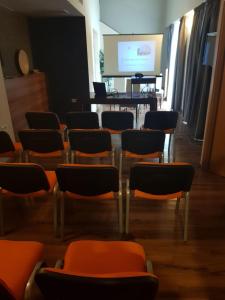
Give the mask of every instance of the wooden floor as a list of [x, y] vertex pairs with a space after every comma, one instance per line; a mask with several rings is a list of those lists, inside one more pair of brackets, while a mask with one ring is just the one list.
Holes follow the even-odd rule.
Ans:
[[[185, 299], [192, 300], [211, 299], [209, 300], [225, 299], [225, 179], [210, 173], [202, 171], [199, 166], [201, 145], [193, 141], [187, 128], [180, 122], [176, 135], [175, 144], [176, 161], [192, 162], [196, 172], [190, 197], [189, 241], [185, 244], [182, 240], [181, 218], [175, 215], [175, 205], [174, 201], [166, 202], [145, 202], [133, 203], [131, 207], [130, 236], [119, 236], [118, 231], [115, 203], [94, 202], [90, 203], [67, 203], [65, 241], [62, 242], [54, 237], [52, 221], [52, 203], [51, 199], [46, 200], [40, 199], [31, 204], [14, 201], [5, 204], [5, 210], [7, 217], [7, 233], [3, 239], [18, 240], [36, 240], [45, 243], [45, 259], [51, 267], [58, 258], [62, 258], [68, 243], [74, 240], [89, 239], [109, 240], [126, 239], [138, 242], [144, 247], [147, 257], [152, 261], [155, 274], [160, 278], [160, 285], [157, 299]], [[119, 137], [114, 137], [114, 142], [119, 144]]]

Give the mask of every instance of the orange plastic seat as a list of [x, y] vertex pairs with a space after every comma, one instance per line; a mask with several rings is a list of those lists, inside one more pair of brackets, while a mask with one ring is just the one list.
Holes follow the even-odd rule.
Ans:
[[36, 275], [35, 279], [43, 294], [45, 299], [52, 299], [56, 300], [61, 299], [65, 300], [74, 298], [87, 300], [92, 298], [101, 300], [106, 299], [110, 300], [115, 299], [121, 300], [128, 299], [135, 300], [139, 299], [148, 300], [154, 299], [156, 295], [158, 287], [158, 279], [153, 273], [150, 263], [147, 263], [143, 247], [137, 243], [124, 241], [95, 241], [85, 240], [73, 242], [68, 246], [64, 259], [64, 263], [58, 263], [62, 267], [50, 268], [44, 268]]
[[[16, 241], [0, 240], [0, 300], [20, 300], [24, 299], [26, 292], [29, 292], [27, 284], [32, 273], [34, 269], [38, 262], [42, 261], [43, 251], [43, 244], [37, 242], [25, 241]], [[32, 282], [29, 283], [32, 284]]]

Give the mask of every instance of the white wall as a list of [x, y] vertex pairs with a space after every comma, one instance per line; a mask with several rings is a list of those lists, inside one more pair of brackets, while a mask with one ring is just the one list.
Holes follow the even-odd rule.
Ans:
[[118, 32], [114, 30], [105, 24], [101, 22], [100, 23], [100, 31], [101, 35], [100, 44], [100, 49], [104, 49], [104, 45], [103, 36], [105, 34], [118, 34]]
[[134, 33], [138, 34], [151, 33], [159, 33], [163, 32], [164, 26], [166, 6], [166, 0], [112, 0], [100, 0], [101, 17], [101, 21], [112, 28], [113, 30], [117, 31], [122, 34], [127, 34]]
[[167, 26], [169, 25], [188, 12], [194, 8], [198, 6], [203, 2], [205, 2], [202, 0], [166, 0], [167, 4], [166, 15], [165, 22], [165, 26]]
[[14, 140], [14, 136], [12, 124], [11, 117], [9, 109], [8, 101], [5, 88], [5, 84], [3, 75], [1, 63], [0, 64], [0, 130], [3, 130], [9, 133], [12, 139]]

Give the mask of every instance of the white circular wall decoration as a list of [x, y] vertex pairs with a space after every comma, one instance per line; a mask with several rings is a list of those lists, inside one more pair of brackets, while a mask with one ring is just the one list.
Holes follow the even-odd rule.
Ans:
[[20, 72], [24, 75], [25, 75], [29, 74], [30, 68], [29, 63], [29, 59], [27, 54], [23, 49], [19, 49], [21, 50], [18, 50], [17, 55], [17, 61]]

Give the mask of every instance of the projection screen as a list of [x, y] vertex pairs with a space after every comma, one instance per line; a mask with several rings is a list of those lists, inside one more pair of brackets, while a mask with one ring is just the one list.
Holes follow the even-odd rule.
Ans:
[[162, 44], [163, 34], [153, 34], [149, 35], [103, 35], [104, 43], [104, 76], [131, 76], [136, 73], [140, 73], [151, 76], [160, 74], [160, 70], [161, 50]]

